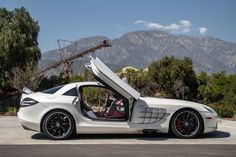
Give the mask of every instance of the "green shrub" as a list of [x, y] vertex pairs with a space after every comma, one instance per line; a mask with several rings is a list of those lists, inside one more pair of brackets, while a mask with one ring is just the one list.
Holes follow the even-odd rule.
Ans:
[[77, 75], [79, 74], [75, 75], [70, 76], [72, 77], [67, 78], [67, 82], [69, 83], [76, 82], [80, 82], [84, 81], [84, 79], [82, 75]]
[[16, 107], [12, 107], [9, 105], [4, 105], [6, 106], [2, 106], [0, 109], [0, 115], [4, 115], [8, 116], [12, 115], [16, 115], [17, 110]]
[[230, 118], [234, 117], [234, 116], [236, 113], [236, 107], [233, 105], [227, 104], [217, 103], [213, 103], [208, 105], [213, 108], [219, 115], [220, 117], [225, 118]]

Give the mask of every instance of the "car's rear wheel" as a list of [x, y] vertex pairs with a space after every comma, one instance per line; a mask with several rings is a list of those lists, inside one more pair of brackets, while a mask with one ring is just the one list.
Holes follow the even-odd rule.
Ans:
[[202, 119], [201, 119], [200, 115], [196, 111], [189, 109], [184, 109], [179, 111], [174, 114], [171, 123], [171, 129], [174, 134], [175, 135], [180, 138], [192, 138], [198, 136], [201, 132], [203, 125]]
[[74, 130], [74, 125], [73, 118], [71, 115], [64, 111], [58, 110], [54, 110], [56, 111], [52, 111], [46, 115], [43, 121], [43, 127], [42, 125], [43, 131], [47, 136], [49, 138], [55, 140], [61, 140], [69, 138], [72, 134]]

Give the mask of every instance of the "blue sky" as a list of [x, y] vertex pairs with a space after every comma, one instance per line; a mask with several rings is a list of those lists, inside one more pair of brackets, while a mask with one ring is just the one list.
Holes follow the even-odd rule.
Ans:
[[74, 40], [85, 37], [100, 35], [106, 36], [112, 39], [118, 37], [127, 32], [138, 30], [143, 30], [158, 29], [179, 35], [200, 36], [214, 36], [230, 42], [236, 43], [236, 0], [82, 0], [10, 0], [0, 0], [0, 7], [5, 7], [11, 10], [17, 7], [23, 6], [27, 8], [33, 18], [39, 22], [40, 28], [39, 38], [38, 41], [42, 52], [57, 48], [57, 39], [61, 39]]

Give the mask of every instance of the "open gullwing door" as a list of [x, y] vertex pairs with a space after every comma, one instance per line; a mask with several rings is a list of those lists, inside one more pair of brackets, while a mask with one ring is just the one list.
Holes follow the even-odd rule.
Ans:
[[124, 96], [129, 99], [132, 97], [137, 100], [140, 96], [140, 93], [134, 89], [122, 80], [110, 69], [98, 58], [94, 58], [90, 56], [90, 65], [85, 65], [87, 68], [91, 70], [96, 77], [96, 79], [105, 85], [107, 85], [111, 88], [112, 88], [116, 91]]

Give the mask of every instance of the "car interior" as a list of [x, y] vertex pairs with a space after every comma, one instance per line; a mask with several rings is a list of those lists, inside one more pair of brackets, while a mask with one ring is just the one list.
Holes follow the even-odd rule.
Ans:
[[118, 121], [127, 121], [129, 116], [129, 107], [127, 99], [119, 95], [104, 87], [100, 86], [84, 86], [79, 88], [79, 99], [81, 107], [80, 107], [82, 112], [84, 116], [90, 119], [97, 120]]

